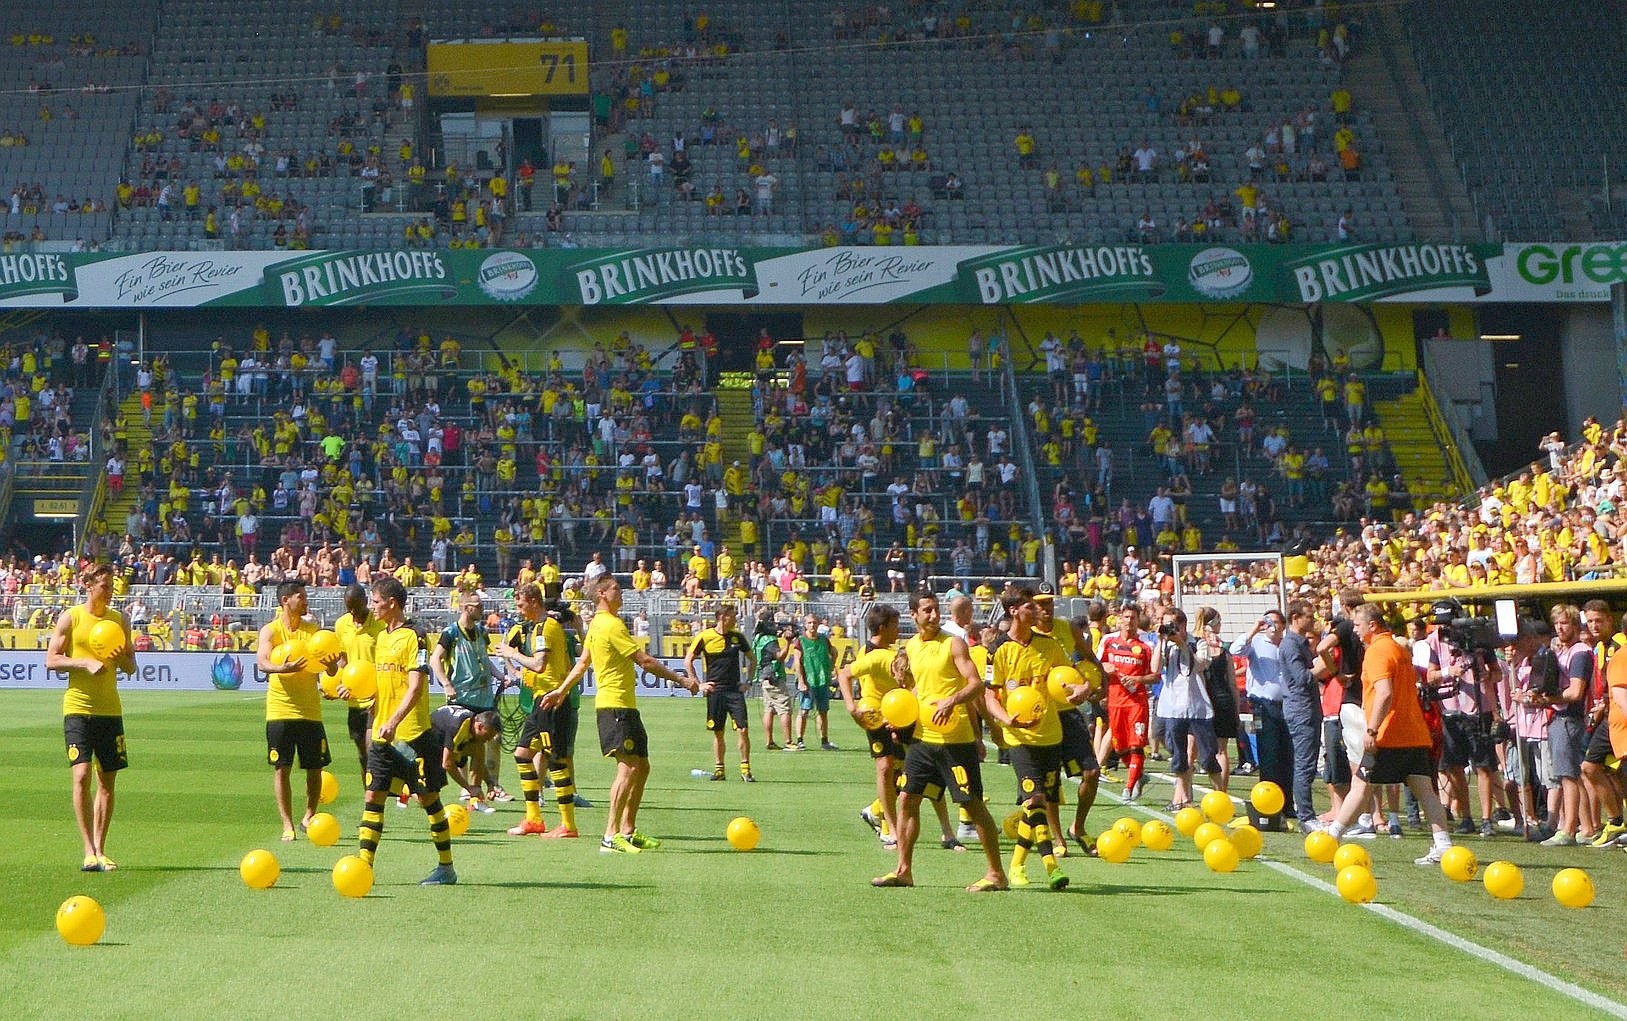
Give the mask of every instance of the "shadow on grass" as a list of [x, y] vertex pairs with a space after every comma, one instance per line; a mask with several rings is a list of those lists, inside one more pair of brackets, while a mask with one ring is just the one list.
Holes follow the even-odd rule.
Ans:
[[642, 811], [647, 809], [658, 814], [663, 814], [669, 812], [687, 812], [716, 813], [726, 809], [715, 806], [671, 805], [658, 803], [651, 805], [647, 798], [641, 807]]
[[[1223, 889], [1217, 886], [1193, 885], [1168, 885], [1112, 884], [1075, 877], [1067, 892], [1087, 893], [1093, 895], [1106, 895], [1165, 896], [1213, 893]], [[1284, 890], [1226, 886], [1223, 891], [1227, 894], [1282, 894]]]
[[839, 853], [831, 851], [818, 851], [801, 849], [757, 848], [749, 852], [741, 852], [732, 848], [712, 847], [701, 847], [699, 848], [682, 848], [683, 853], [687, 855], [734, 855], [747, 854], [755, 856], [831, 856]]
[[499, 888], [506, 889], [573, 890], [598, 891], [626, 891], [651, 889], [647, 884], [626, 883], [570, 882], [528, 881], [515, 880], [483, 882], [460, 879], [458, 886]]
[[[190, 873], [223, 872], [235, 874], [239, 873], [239, 865], [201, 865], [156, 865], [125, 867], [120, 869], [134, 874], [149, 873]], [[281, 875], [307, 874], [312, 875], [328, 875], [332, 867], [319, 865], [313, 866], [303, 865], [291, 866], [283, 865], [280, 870]]]

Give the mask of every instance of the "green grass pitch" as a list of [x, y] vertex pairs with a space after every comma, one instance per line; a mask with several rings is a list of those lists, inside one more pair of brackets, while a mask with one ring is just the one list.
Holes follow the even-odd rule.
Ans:
[[[1128, 865], [1068, 858], [1072, 889], [971, 897], [961, 888], [982, 873], [981, 855], [920, 847], [916, 890], [872, 890], [866, 883], [892, 862], [855, 814], [870, 798], [872, 766], [844, 717], [832, 721], [841, 752], [756, 752], [757, 785], [737, 781], [730, 736], [729, 783], [690, 778], [712, 760], [699, 702], [645, 700], [655, 766], [640, 824], [666, 844], [636, 858], [597, 853], [610, 767], [593, 753], [590, 720], [580, 737], [581, 788], [599, 807], [581, 811], [582, 841], [545, 842], [502, 835], [521, 815], [518, 803], [481, 817], [455, 847], [460, 886], [433, 890], [415, 885], [435, 863], [422, 811], [388, 809], [373, 894], [356, 902], [338, 897], [328, 879], [333, 861], [353, 849], [360, 776], [343, 748], [337, 758], [343, 838], [336, 848], [281, 844], [264, 756], [262, 699], [246, 694], [135, 693], [124, 696], [132, 768], [122, 778], [109, 851], [122, 868], [111, 875], [80, 875], [56, 694], [43, 692], [0, 692], [0, 877], [0, 984], [8, 1017], [248, 1017], [508, 1014], [557, 1018], [1027, 1017], [1039, 1014], [1145, 1017], [1173, 1013], [1243, 1017], [1596, 1016], [1582, 1005], [1251, 861], [1225, 877], [1208, 872], [1187, 840], [1161, 856], [1139, 848]], [[1616, 1000], [1627, 1000], [1619, 911], [1627, 894], [1627, 857], [1618, 852], [1537, 848], [1506, 838], [1469, 842], [1483, 863], [1505, 857], [1525, 868], [1525, 895], [1509, 903], [1410, 864], [1422, 840], [1370, 842], [1382, 902]], [[65, 946], [52, 928], [56, 905], [78, 892], [97, 897], [108, 913], [106, 936], [92, 949]], [[1590, 868], [1600, 891], [1594, 908], [1567, 912], [1548, 896], [1553, 871], [1571, 863]], [[240, 856], [257, 847], [273, 850], [284, 870], [274, 890], [249, 891], [236, 873]], [[1305, 861], [1297, 837], [1267, 835], [1267, 855], [1331, 882], [1332, 869]], [[722, 833], [737, 814], [758, 820], [764, 841], [755, 853], [733, 852]], [[997, 818], [1015, 790], [1009, 770], [987, 770]], [[1091, 818], [1094, 832], [1127, 812], [1105, 797]], [[342, 708], [333, 707], [328, 731], [343, 740]], [[1153, 783], [1146, 802], [1167, 800], [1168, 789]]]

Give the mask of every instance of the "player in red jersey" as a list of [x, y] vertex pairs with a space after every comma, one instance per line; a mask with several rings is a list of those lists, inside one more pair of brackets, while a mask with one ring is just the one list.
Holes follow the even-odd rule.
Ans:
[[1133, 801], [1140, 797], [1144, 788], [1143, 771], [1150, 719], [1149, 688], [1156, 678], [1151, 666], [1154, 649], [1141, 636], [1139, 628], [1139, 610], [1133, 605], [1121, 608], [1117, 617], [1118, 631], [1103, 641], [1100, 659], [1107, 681], [1107, 699], [1108, 719], [1114, 747], [1127, 764], [1124, 801]]

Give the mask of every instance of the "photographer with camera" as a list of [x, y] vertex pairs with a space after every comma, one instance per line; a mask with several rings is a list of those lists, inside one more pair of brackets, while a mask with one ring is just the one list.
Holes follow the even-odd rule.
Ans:
[[1521, 619], [1518, 636], [1509, 642], [1502, 691], [1514, 738], [1508, 752], [1507, 775], [1519, 789], [1517, 814], [1522, 822], [1525, 840], [1535, 842], [1553, 834], [1543, 834], [1539, 828], [1541, 816], [1536, 801], [1537, 790], [1554, 785], [1548, 739], [1551, 712], [1546, 703], [1559, 689], [1558, 666], [1549, 644], [1554, 631], [1546, 621]]
[[1197, 669], [1196, 650], [1188, 633], [1186, 613], [1177, 608], [1166, 608], [1163, 612], [1151, 668], [1163, 681], [1156, 709], [1169, 751], [1171, 771], [1175, 775], [1174, 794], [1166, 810], [1173, 812], [1192, 803], [1193, 760], [1188, 753], [1189, 736], [1195, 747], [1197, 760], [1209, 775], [1211, 784], [1217, 790], [1222, 789], [1213, 722], [1214, 712], [1201, 672]]
[[1483, 838], [1493, 836], [1493, 802], [1501, 787], [1493, 733], [1503, 724], [1495, 692], [1502, 673], [1496, 659], [1473, 642], [1473, 635], [1462, 626], [1463, 609], [1455, 600], [1441, 599], [1431, 605], [1431, 619], [1435, 626], [1425, 641], [1428, 651], [1426, 679], [1431, 696], [1439, 702], [1442, 715], [1443, 743], [1440, 763], [1452, 801], [1460, 807], [1459, 834], [1474, 834], [1477, 828], [1470, 813], [1466, 768], [1472, 768], [1476, 774], [1481, 815], [1478, 831]]

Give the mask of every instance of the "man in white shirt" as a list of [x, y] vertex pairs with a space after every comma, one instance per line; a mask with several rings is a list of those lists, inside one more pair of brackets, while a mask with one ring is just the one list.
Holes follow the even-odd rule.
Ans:
[[1153, 521], [1155, 529], [1161, 529], [1166, 526], [1173, 524], [1175, 515], [1175, 505], [1167, 487], [1159, 486], [1153, 498], [1148, 501], [1148, 509]]
[[762, 215], [771, 215], [773, 211], [773, 197], [779, 181], [777, 176], [770, 172], [755, 178], [757, 212]]
[[1253, 715], [1260, 777], [1278, 784], [1288, 797], [1283, 813], [1291, 815], [1295, 812], [1292, 799], [1294, 752], [1284, 708], [1285, 689], [1282, 676], [1281, 647], [1287, 624], [1284, 613], [1271, 608], [1230, 646], [1231, 654], [1245, 656], [1247, 660], [1246, 691]]
[[1136, 149], [1133, 155], [1138, 179], [1145, 181], [1154, 180], [1159, 156], [1157, 149], [1147, 140], [1143, 139], [1140, 146]]
[[850, 353], [845, 361], [845, 377], [850, 391], [858, 392], [865, 390], [865, 381], [866, 367], [864, 358], [856, 353]]

